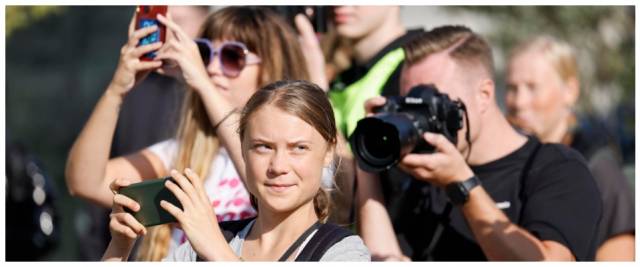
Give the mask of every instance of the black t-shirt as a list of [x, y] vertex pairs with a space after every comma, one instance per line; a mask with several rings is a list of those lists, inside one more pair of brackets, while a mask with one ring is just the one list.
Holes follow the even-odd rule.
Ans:
[[[501, 159], [479, 166], [472, 166], [472, 170], [480, 178], [483, 187], [491, 197], [512, 222], [525, 229], [542, 241], [552, 240], [564, 245], [573, 253], [577, 260], [593, 260], [596, 246], [595, 234], [601, 214], [601, 205], [600, 194], [585, 162], [581, 155], [565, 146], [553, 144], [541, 145], [536, 139], [530, 138], [525, 145]], [[442, 260], [449, 261], [486, 260], [485, 256], [472, 233], [460, 209], [453, 206], [450, 213], [444, 212], [449, 202], [444, 191], [440, 188], [414, 179], [405, 179], [398, 188], [406, 188], [401, 198], [392, 199], [389, 204], [397, 209], [390, 215], [403, 252], [414, 260]], [[433, 238], [439, 224], [443, 225], [442, 234], [433, 247], [431, 256], [424, 254]], [[526, 162], [540, 144], [538, 150], [528, 172], [523, 172]]]

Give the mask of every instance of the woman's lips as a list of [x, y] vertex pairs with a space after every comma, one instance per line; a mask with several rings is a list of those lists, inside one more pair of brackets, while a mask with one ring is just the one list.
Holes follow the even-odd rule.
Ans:
[[290, 188], [294, 186], [293, 184], [265, 184], [265, 186], [272, 190], [277, 192], [281, 192], [285, 191]]
[[353, 18], [352, 17], [352, 16], [348, 14], [344, 13], [335, 13], [334, 16], [334, 20], [336, 24], [342, 24], [346, 23]]

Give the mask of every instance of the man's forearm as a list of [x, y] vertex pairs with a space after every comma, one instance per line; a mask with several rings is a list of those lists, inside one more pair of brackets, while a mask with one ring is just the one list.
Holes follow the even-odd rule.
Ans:
[[524, 229], [511, 222], [507, 216], [498, 208], [495, 203], [482, 187], [477, 187], [470, 191], [469, 201], [461, 207], [463, 213], [478, 243], [489, 260], [528, 260], [532, 261], [541, 260], [573, 260], [572, 253], [565, 247], [557, 242], [549, 241], [541, 241]]

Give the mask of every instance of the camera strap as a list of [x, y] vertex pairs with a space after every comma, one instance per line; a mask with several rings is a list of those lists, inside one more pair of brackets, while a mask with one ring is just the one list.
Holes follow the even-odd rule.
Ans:
[[469, 157], [471, 153], [472, 144], [470, 140], [470, 126], [468, 112], [465, 104], [460, 99], [459, 104], [460, 102], [460, 106], [464, 113], [465, 121], [467, 128], [465, 135], [466, 142], [468, 143], [468, 152], [465, 160], [468, 161]]
[[449, 216], [452, 210], [452, 206], [451, 202], [447, 202], [444, 210], [438, 217], [438, 223], [435, 230], [433, 235], [429, 244], [422, 254], [421, 258], [425, 259], [428, 261], [434, 261], [433, 252], [441, 237], [445, 227], [445, 225], [449, 225], [450, 220]]

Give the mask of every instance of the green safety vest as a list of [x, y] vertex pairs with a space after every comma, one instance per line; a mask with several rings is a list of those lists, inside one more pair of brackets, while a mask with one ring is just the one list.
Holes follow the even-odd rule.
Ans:
[[329, 97], [332, 104], [338, 130], [342, 132], [347, 139], [356, 128], [357, 122], [365, 116], [364, 102], [368, 99], [380, 95], [387, 81], [397, 67], [404, 59], [404, 50], [401, 48], [397, 48], [384, 56], [359, 80], [343, 89], [337, 89], [333, 88], [329, 92]]

